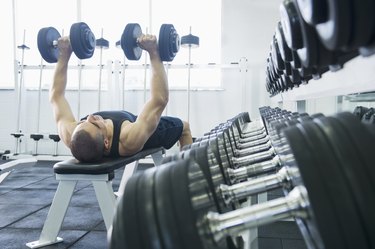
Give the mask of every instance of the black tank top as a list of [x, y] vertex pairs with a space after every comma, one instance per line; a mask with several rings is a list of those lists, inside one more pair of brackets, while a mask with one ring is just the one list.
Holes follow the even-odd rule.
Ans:
[[[137, 118], [138, 117], [129, 112], [125, 111], [102, 111], [98, 112], [92, 114], [94, 115], [98, 115], [102, 117], [104, 118], [102, 119], [108, 119], [112, 120], [113, 124], [113, 132], [112, 143], [110, 152], [109, 157], [119, 157], [119, 140], [121, 128], [122, 123], [125, 121], [135, 122]], [[85, 117], [80, 120], [86, 120], [88, 116]]]

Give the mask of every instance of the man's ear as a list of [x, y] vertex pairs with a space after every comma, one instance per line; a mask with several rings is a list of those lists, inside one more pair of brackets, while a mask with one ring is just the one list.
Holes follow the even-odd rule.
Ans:
[[105, 138], [104, 139], [104, 149], [105, 151], [109, 151], [110, 144], [109, 143], [109, 139]]

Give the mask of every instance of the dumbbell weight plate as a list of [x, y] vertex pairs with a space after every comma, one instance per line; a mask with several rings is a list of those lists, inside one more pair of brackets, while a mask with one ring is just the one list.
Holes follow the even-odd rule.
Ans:
[[290, 49], [285, 41], [284, 31], [283, 30], [281, 22], [278, 22], [276, 29], [275, 36], [276, 39], [279, 46], [280, 55], [284, 61], [289, 62], [293, 60], [292, 55], [292, 50]]
[[141, 231], [142, 244], [144, 249], [145, 248], [162, 249], [161, 241], [158, 230], [157, 223], [157, 216], [156, 211], [154, 205], [154, 198], [156, 198], [154, 194], [155, 180], [155, 175], [157, 168], [152, 168], [143, 172], [142, 176], [139, 180], [137, 186], [137, 206], [139, 214], [138, 219], [139, 224]]
[[[191, 199], [193, 194], [197, 194], [191, 192], [190, 187], [195, 184], [202, 184], [199, 188], [206, 191], [208, 187], [204, 181], [195, 182], [189, 179], [189, 175], [194, 175], [201, 174], [199, 167], [193, 160], [180, 160], [171, 169], [171, 180], [172, 186], [166, 194], [168, 194], [172, 196], [174, 212], [176, 215], [176, 220], [179, 225], [179, 231], [182, 239], [183, 249], [195, 248], [198, 249], [208, 248], [204, 245], [205, 241], [201, 239], [197, 229], [197, 220], [205, 214], [210, 208], [201, 209], [198, 207], [194, 207]], [[212, 193], [208, 191], [204, 193], [200, 193], [200, 196], [212, 200]], [[216, 211], [215, 205], [212, 205], [211, 210]]]
[[87, 24], [83, 22], [78, 22], [80, 23], [75, 23], [71, 26], [70, 31], [70, 41], [72, 48], [72, 49], [76, 56], [80, 59], [85, 59], [90, 58], [93, 56], [95, 49], [96, 44], [96, 40], [95, 37], [90, 28]]
[[297, 0], [297, 3], [300, 10], [303, 18], [305, 22], [313, 26], [319, 23], [325, 22], [327, 19], [327, 0]]
[[312, 241], [317, 245], [316, 248], [334, 248], [338, 246], [337, 248], [345, 248], [344, 240], [342, 242], [342, 235], [337, 221], [335, 218], [335, 211], [331, 202], [331, 198], [327, 193], [325, 184], [322, 181], [319, 170], [317, 170], [317, 163], [316, 159], [311, 152], [311, 147], [309, 147], [309, 142], [298, 128], [299, 127], [292, 127], [283, 131], [292, 151], [300, 172], [303, 182], [307, 189], [310, 202], [309, 214], [309, 218], [301, 221], [306, 225], [308, 231], [306, 232], [303, 228], [301, 231], [304, 237], [311, 236], [311, 238], [308, 237], [304, 240]]
[[198, 148], [192, 151], [190, 156], [199, 166], [202, 171], [205, 175], [208, 185], [212, 194], [213, 199], [215, 202], [217, 209], [219, 213], [227, 212], [233, 210], [233, 207], [228, 207], [221, 199], [217, 194], [217, 190], [220, 184], [226, 184], [227, 181], [224, 180], [224, 176], [222, 172], [214, 154], [211, 150], [211, 146], [207, 145], [201, 148]]
[[177, 32], [172, 24], [162, 24], [162, 25], [159, 32], [159, 50], [160, 56], [162, 61], [166, 61], [169, 62], [173, 60], [180, 48], [180, 40], [179, 36]]
[[375, 1], [371, 0], [360, 0], [362, 1], [351, 0], [351, 9], [353, 17], [352, 20], [352, 24], [353, 26], [348, 47], [352, 49], [356, 49], [362, 46], [366, 46], [371, 42], [371, 38], [375, 35], [375, 29], [374, 31], [375, 23], [375, 17], [374, 13], [375, 7]]
[[37, 43], [38, 49], [42, 57], [45, 61], [49, 63], [53, 63], [57, 62], [59, 54], [58, 48], [53, 43], [53, 42], [58, 40], [61, 36], [60, 34], [55, 28], [51, 27], [47, 27], [39, 30], [37, 37]]
[[130, 60], [139, 60], [142, 54], [142, 49], [138, 46], [137, 41], [137, 40], [142, 34], [142, 30], [139, 24], [135, 23], [130, 23], [128, 24], [127, 24], [122, 34], [121, 39], [121, 48], [122, 48], [124, 52], [126, 57]]
[[285, 62], [285, 66], [283, 67], [285, 67], [284, 72], [284, 74], [290, 76], [292, 73], [292, 67], [290, 63], [291, 62]]
[[278, 44], [276, 39], [277, 38], [273, 37], [271, 43], [271, 53], [273, 61], [274, 62], [277, 69], [281, 71], [285, 69], [285, 67], [283, 59], [281, 57]]
[[375, 170], [373, 162], [373, 150], [375, 143], [373, 137], [366, 131], [365, 126], [361, 123], [356, 122], [356, 118], [353, 114], [346, 112], [340, 113], [335, 116], [340, 122], [346, 130], [347, 134], [358, 150], [363, 160], [365, 167], [366, 165], [366, 170], [367, 174], [371, 177], [371, 182], [375, 185]]
[[[316, 123], [308, 122], [299, 127], [313, 146], [310, 147], [312, 155], [316, 157], [317, 165], [314, 167], [320, 172], [322, 184], [325, 184], [327, 192], [331, 197], [332, 207], [335, 212], [335, 218], [336, 218], [343, 236], [342, 238], [345, 242], [348, 248], [368, 248], [363, 225], [360, 221], [360, 214], [357, 209], [356, 202], [351, 188], [345, 178], [345, 175], [342, 171], [341, 163], [335, 155], [335, 151], [330, 145], [326, 135]], [[331, 130], [333, 128], [326, 127]], [[332, 136], [331, 132], [328, 136]]]
[[156, 173], [155, 180], [155, 204], [157, 216], [158, 225], [160, 229], [160, 233], [163, 243], [162, 243], [165, 249], [183, 248], [182, 240], [181, 236], [179, 232], [179, 226], [176, 222], [177, 216], [173, 207], [174, 205], [171, 195], [167, 194], [172, 188], [171, 183], [171, 167], [175, 166], [171, 164], [160, 166]]
[[300, 59], [301, 63], [306, 67], [316, 67], [318, 63], [318, 42], [317, 37], [314, 33], [314, 29], [306, 24], [302, 18], [299, 12], [299, 11], [294, 3], [289, 4], [289, 5], [291, 9], [295, 9], [296, 13], [295, 17], [295, 21], [298, 25], [300, 30], [302, 41], [302, 46], [301, 48], [296, 50], [297, 54]]
[[301, 31], [300, 26], [298, 22], [298, 16], [296, 8], [293, 2], [293, 0], [284, 0], [280, 5], [280, 12], [282, 28], [284, 33], [285, 40], [290, 49], [295, 50], [303, 48], [303, 43]]
[[293, 60], [291, 62], [291, 66], [295, 69], [301, 68], [302, 67], [300, 59], [296, 51], [292, 51], [292, 56]]
[[310, 202], [309, 214], [309, 218], [304, 220], [303, 221], [308, 229], [308, 234], [305, 230], [301, 229], [303, 236], [309, 236], [313, 237], [305, 239], [314, 242], [317, 246], [317, 248], [346, 248], [340, 226], [336, 218], [336, 213], [329, 194], [328, 193], [325, 178], [321, 179], [321, 171], [317, 168], [318, 164], [317, 158], [313, 154], [311, 150], [312, 146], [310, 146], [311, 141], [306, 139], [303, 132], [300, 131], [298, 127], [292, 127], [283, 131], [292, 151], [300, 172], [303, 182], [307, 189]]
[[375, 245], [375, 239], [372, 235], [375, 230], [375, 213], [372, 211], [375, 210], [375, 191], [374, 184], [371, 184], [371, 179], [363, 162], [362, 158], [358, 152], [358, 148], [356, 148], [352, 141], [348, 138], [347, 133], [343, 128], [338, 120], [332, 117], [328, 117], [324, 119], [315, 119], [315, 121], [321, 128], [325, 132], [326, 136], [330, 142], [340, 163], [342, 171], [346, 176], [348, 184], [353, 191], [353, 196], [356, 203], [358, 203], [357, 207], [361, 218], [361, 222], [365, 229], [365, 233], [369, 239], [370, 244]]
[[350, 38], [350, 34], [352, 26], [352, 15], [350, 11], [350, 0], [327, 0], [328, 6], [327, 21], [322, 23], [316, 24], [315, 27], [320, 38], [320, 39], [325, 47], [330, 50], [336, 50], [345, 49], [347, 46]]
[[302, 80], [300, 75], [298, 71], [299, 70], [293, 69], [292, 70], [292, 74], [291, 72], [290, 78], [295, 87], [298, 87], [301, 83], [302, 85]]
[[[144, 232], [139, 228], [138, 216], [138, 212], [136, 199], [138, 194], [137, 191], [137, 187], [138, 181], [142, 175], [140, 174], [134, 174], [128, 181], [124, 193], [124, 195], [118, 202], [117, 210], [115, 214], [115, 218], [113, 220], [111, 237], [110, 242], [111, 244], [110, 249], [139, 249], [143, 248], [141, 242], [141, 234]], [[124, 198], [124, 197], [126, 198], [126, 202]]]
[[[222, 160], [223, 159], [220, 155], [220, 152], [218, 138], [214, 138], [216, 139], [210, 139], [209, 144], [211, 150], [215, 157], [220, 168], [220, 170], [222, 174], [224, 177], [224, 183], [228, 185], [230, 185], [231, 184], [229, 179], [228, 170], [227, 172], [228, 167], [228, 163], [226, 164], [227, 166], [225, 166]], [[225, 157], [224, 158], [225, 160]]]

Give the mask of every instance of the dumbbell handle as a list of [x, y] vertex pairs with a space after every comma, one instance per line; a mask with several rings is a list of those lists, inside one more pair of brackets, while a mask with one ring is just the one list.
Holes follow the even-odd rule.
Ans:
[[236, 236], [241, 232], [256, 227], [272, 223], [283, 219], [295, 217], [304, 218], [308, 218], [308, 210], [310, 205], [307, 192], [304, 186], [297, 186], [285, 197], [280, 198], [225, 213], [221, 214], [214, 212], [209, 212], [203, 219], [201, 228], [201, 233], [210, 240], [214, 241], [215, 244], [228, 236]]
[[267, 135], [267, 133], [266, 133], [262, 131], [262, 132], [255, 134], [254, 135], [241, 138], [239, 140], [240, 143], [246, 143], [256, 141], [260, 139], [265, 138]]
[[278, 155], [275, 156], [275, 157], [270, 160], [265, 161], [248, 165], [246, 166], [235, 169], [229, 168], [227, 170], [230, 181], [232, 183], [241, 182], [239, 181], [247, 180], [247, 178], [255, 176], [261, 174], [267, 173], [271, 171], [275, 171], [275, 167], [276, 168], [281, 165], [280, 159]]
[[250, 142], [244, 143], [241, 142], [237, 144], [237, 148], [240, 149], [245, 149], [256, 146], [267, 143], [271, 140], [270, 139], [268, 136], [264, 136], [266, 137]]
[[267, 142], [262, 144], [249, 147], [245, 148], [247, 149], [243, 149], [235, 150], [234, 152], [235, 156], [240, 157], [241, 157], [253, 154], [269, 149], [271, 146], [271, 142], [268, 140]]
[[247, 136], [252, 136], [253, 134], [262, 133], [265, 131], [265, 127], [264, 127], [263, 123], [259, 124], [251, 125], [251, 123], [247, 123], [241, 127], [242, 133], [242, 135]]
[[290, 188], [291, 182], [294, 178], [300, 178], [299, 170], [295, 167], [291, 167], [285, 166], [280, 169], [277, 173], [253, 179], [243, 182], [232, 185], [231, 186], [222, 184], [219, 186], [219, 190], [221, 197], [227, 205], [231, 204], [234, 201], [242, 199], [250, 196], [256, 194], [281, 187], [285, 188]]
[[263, 161], [264, 161], [275, 155], [275, 151], [274, 148], [271, 147], [269, 150], [246, 156], [245, 156], [238, 158], [233, 158], [233, 163], [236, 168], [244, 166], [258, 162]]

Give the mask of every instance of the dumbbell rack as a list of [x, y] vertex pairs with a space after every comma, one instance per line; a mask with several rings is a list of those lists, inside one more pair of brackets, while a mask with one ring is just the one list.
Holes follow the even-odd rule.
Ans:
[[[260, 110], [264, 127], [249, 126], [250, 118], [242, 114], [219, 125], [176, 154], [166, 158], [161, 166], [137, 175], [129, 179], [124, 195], [118, 206], [111, 237], [111, 248], [158, 248], [162, 244], [169, 248], [182, 248], [182, 244], [196, 248], [244, 248], [241, 239], [241, 233], [268, 224], [273, 225], [286, 219], [296, 220], [308, 248], [371, 248], [375, 243], [375, 238], [365, 239], [371, 233], [375, 220], [373, 212], [375, 205], [375, 189], [370, 187], [375, 177], [371, 152], [375, 132], [373, 127], [363, 125], [354, 114], [342, 113], [329, 117], [319, 114], [294, 113], [276, 108], [265, 107]], [[244, 199], [256, 193], [265, 192], [281, 186], [284, 196], [262, 203], [246, 206], [241, 205]], [[266, 133], [269, 138], [272, 146], [266, 146], [259, 134]], [[141, 234], [128, 237], [129, 231], [140, 228]], [[273, 173], [269, 173], [269, 162], [273, 162]]]
[[[301, 100], [315, 99], [319, 97], [327, 97], [374, 91], [375, 74], [373, 68], [375, 64], [374, 52], [373, 41], [369, 41], [368, 34], [374, 33], [371, 22], [372, 18], [368, 18], [366, 25], [359, 28], [359, 24], [370, 13], [366, 10], [365, 3], [355, 1], [351, 4], [354, 11], [361, 12], [360, 16], [343, 15], [346, 6], [350, 1], [343, 3], [338, 2], [336, 7], [341, 9], [337, 10], [331, 4], [326, 6], [326, 19], [316, 17], [325, 15], [323, 10], [317, 10], [317, 5], [313, 5], [314, 1], [293, 1], [285, 0], [280, 5], [280, 21], [276, 26], [276, 33], [271, 42], [271, 50], [267, 65], [267, 88], [270, 93], [273, 102], [291, 102]], [[302, 76], [301, 65], [306, 67], [309, 62], [313, 72]], [[287, 69], [287, 65], [300, 74], [301, 79], [295, 80]], [[332, 21], [332, 33], [326, 32], [327, 36], [323, 36], [323, 29], [328, 27], [328, 21]], [[345, 37], [349, 40], [334, 41], [334, 35]], [[365, 26], [367, 34], [362, 33]], [[333, 15], [340, 17], [333, 20]], [[326, 3], [326, 1], [319, 1], [319, 3]], [[348, 24], [352, 26], [350, 32]], [[346, 56], [348, 58], [340, 60]]]

